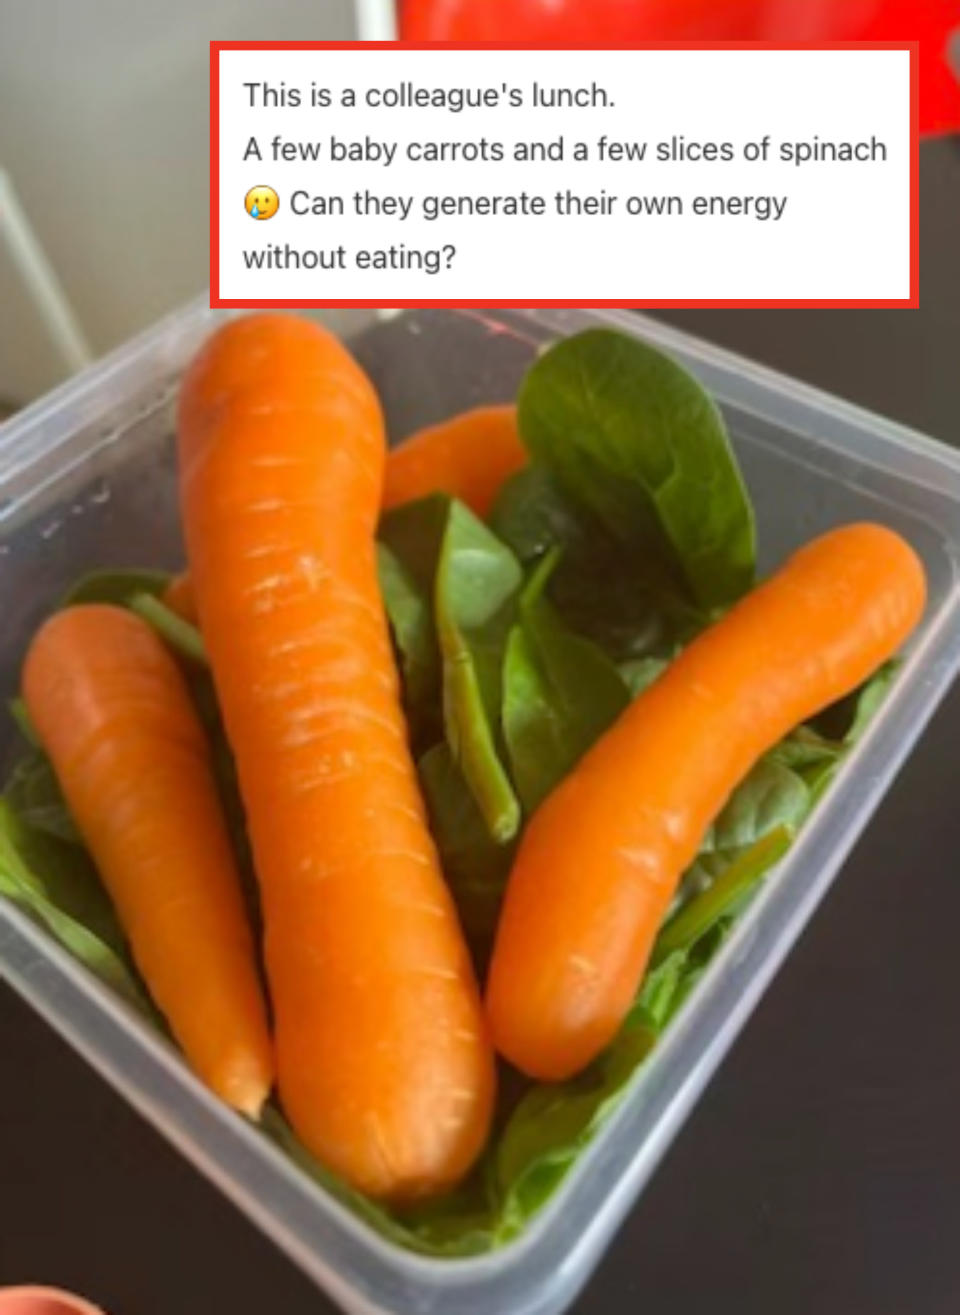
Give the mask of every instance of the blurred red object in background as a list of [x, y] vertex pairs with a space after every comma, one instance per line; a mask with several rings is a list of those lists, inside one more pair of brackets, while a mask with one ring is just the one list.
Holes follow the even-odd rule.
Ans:
[[920, 131], [927, 134], [960, 130], [960, 88], [948, 65], [946, 50], [951, 32], [960, 26], [960, 0], [400, 0], [400, 35], [403, 40], [471, 42], [502, 41], [549, 43], [675, 41], [918, 41], [920, 45]]

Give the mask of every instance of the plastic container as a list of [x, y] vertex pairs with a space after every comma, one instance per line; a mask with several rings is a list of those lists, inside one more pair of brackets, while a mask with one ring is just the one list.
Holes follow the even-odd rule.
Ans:
[[[773, 564], [798, 543], [840, 521], [875, 516], [904, 533], [921, 553], [929, 575], [930, 604], [892, 694], [831, 790], [634, 1083], [615, 1116], [523, 1237], [500, 1252], [464, 1260], [433, 1260], [402, 1251], [370, 1231], [201, 1087], [175, 1052], [17, 911], [0, 901], [0, 973], [113, 1084], [349, 1312], [544, 1315], [561, 1310], [575, 1295], [821, 897], [960, 666], [960, 454], [639, 316], [582, 312], [353, 312], [324, 317], [349, 341], [380, 389], [394, 438], [467, 405], [511, 398], [523, 370], [540, 343], [589, 325], [613, 324], [658, 343], [696, 372], [721, 402], [757, 507], [764, 566]], [[26, 639], [65, 585], [86, 567], [115, 563], [180, 564], [171, 427], [172, 404], [180, 368], [215, 321], [214, 313], [197, 306], [174, 316], [21, 415], [0, 433], [0, 694], [12, 693]], [[4, 728], [0, 756], [10, 753], [10, 733]]]

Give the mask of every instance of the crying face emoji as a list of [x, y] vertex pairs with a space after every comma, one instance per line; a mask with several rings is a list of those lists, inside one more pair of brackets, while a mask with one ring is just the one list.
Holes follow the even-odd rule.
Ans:
[[245, 208], [248, 214], [254, 219], [265, 220], [276, 214], [279, 206], [279, 199], [277, 194], [270, 186], [254, 186], [245, 195]]

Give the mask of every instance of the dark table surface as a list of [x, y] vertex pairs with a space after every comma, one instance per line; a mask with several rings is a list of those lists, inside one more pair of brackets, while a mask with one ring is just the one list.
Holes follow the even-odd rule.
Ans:
[[[960, 955], [960, 787], [957, 783], [960, 687], [944, 706], [817, 915], [645, 1193], [576, 1308], [578, 1315], [624, 1315], [635, 1310], [701, 1315], [705, 1310], [753, 1315], [952, 1315], [960, 1311]], [[81, 1290], [116, 1315], [320, 1315], [332, 1307], [287, 1260], [69, 1051], [8, 989], [0, 986], [0, 1283], [43, 1280]], [[960, 442], [960, 145], [946, 140], [922, 149], [920, 311], [676, 312], [666, 319], [949, 441]]]

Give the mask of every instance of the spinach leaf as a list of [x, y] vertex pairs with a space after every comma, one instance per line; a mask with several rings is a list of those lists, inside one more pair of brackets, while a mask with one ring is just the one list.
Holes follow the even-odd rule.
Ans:
[[843, 731], [843, 746], [848, 747], [855, 745], [862, 737], [879, 708], [887, 696], [898, 675], [901, 664], [900, 660], [890, 660], [852, 696], [852, 706], [849, 724]]
[[525, 566], [533, 564], [553, 548], [562, 547], [566, 558], [582, 554], [592, 538], [606, 534], [602, 523], [565, 491], [547, 466], [533, 462], [507, 479], [498, 494], [489, 517], [490, 528], [510, 547]]
[[848, 746], [828, 740], [807, 726], [800, 726], [765, 756], [766, 760], [786, 766], [803, 780], [809, 795], [809, 811], [821, 797], [836, 775]]
[[414, 745], [422, 747], [434, 725], [430, 713], [440, 702], [446, 740], [491, 834], [498, 841], [510, 840], [519, 826], [520, 808], [501, 758], [499, 738], [502, 658], [523, 574], [513, 552], [464, 505], [443, 495], [435, 495], [391, 510], [380, 522], [381, 582], [397, 645], [403, 655], [406, 697]]
[[643, 1019], [659, 1033], [673, 1015], [689, 965], [689, 946], [684, 945], [658, 956], [655, 948], [635, 1002], [628, 1016], [630, 1020]]
[[801, 776], [774, 758], [766, 756], [759, 761], [740, 785], [736, 788], [705, 839], [701, 852], [737, 849], [748, 846], [781, 826], [797, 829], [811, 808], [810, 790]]
[[629, 1019], [614, 1042], [582, 1075], [561, 1084], [537, 1084], [520, 1100], [501, 1134], [494, 1158], [494, 1170], [499, 1199], [496, 1238], [501, 1244], [516, 1236], [556, 1190], [580, 1154], [622, 1099], [629, 1081], [655, 1044], [657, 1034], [640, 1015]]
[[443, 733], [441, 706], [441, 657], [435, 628], [433, 596], [439, 558], [449, 512], [449, 498], [438, 494], [396, 507], [381, 517], [378, 534], [378, 573], [384, 602], [400, 661], [405, 709], [415, 750], [423, 751]]
[[39, 748], [32, 750], [18, 761], [6, 783], [4, 790], [7, 800], [27, 827], [71, 844], [80, 845], [82, 841], [71, 817], [52, 766], [45, 753]]
[[447, 743], [478, 805], [491, 835], [502, 843], [515, 836], [520, 822], [520, 807], [501, 757], [498, 740], [502, 695], [501, 678], [504, 650], [522, 580], [521, 568], [512, 552], [462, 504], [451, 500], [440, 552], [434, 591], [434, 611], [442, 659], [443, 707]]
[[432, 603], [429, 589], [423, 589], [401, 560], [387, 544], [377, 543], [378, 575], [385, 608], [390, 624], [402, 677], [403, 697], [412, 739], [415, 744], [439, 728], [439, 719], [436, 715], [440, 673], [439, 655], [433, 623]]
[[111, 907], [85, 855], [75, 847], [63, 845], [26, 827], [6, 799], [0, 796], [0, 894], [12, 900], [46, 928], [74, 956], [129, 1003], [153, 1016], [123, 951], [123, 939]]
[[681, 953], [688, 951], [753, 890], [766, 873], [784, 856], [796, 834], [792, 826], [781, 823], [761, 835], [759, 839], [748, 845], [718, 874], [710, 886], [686, 902], [665, 925], [659, 934], [652, 959], [653, 969], [651, 976]]
[[584, 504], [639, 561], [652, 557], [661, 562], [695, 602], [706, 609], [728, 604], [752, 585], [755, 560], [754, 514], [717, 406], [695, 378], [672, 359], [630, 335], [596, 328], [557, 342], [531, 366], [521, 386], [517, 404], [520, 433], [534, 460], [548, 469], [576, 502]]
[[543, 593], [557, 561], [556, 549], [537, 567], [520, 596], [518, 622], [511, 630], [507, 643], [503, 676], [503, 727], [516, 789], [528, 814], [532, 813], [629, 703], [628, 691], [616, 668], [597, 646], [567, 629]]
[[833, 704], [815, 717], [810, 723], [809, 732], [821, 739], [833, 742], [838, 748], [849, 747], [858, 742], [895, 681], [901, 665], [900, 659], [893, 659], [884, 664], [871, 678], [846, 697]]
[[652, 684], [663, 672], [669, 664], [669, 659], [662, 657], [649, 656], [624, 660], [618, 664], [618, 671], [631, 696], [636, 697]]
[[160, 598], [173, 577], [170, 572], [146, 568], [110, 568], [92, 572], [82, 577], [65, 593], [60, 602], [61, 607], [84, 603], [105, 603], [127, 606], [134, 595], [143, 593]]
[[492, 941], [504, 889], [514, 852], [512, 845], [499, 844], [492, 838], [471, 792], [447, 745], [444, 741], [430, 749], [420, 760], [418, 768], [434, 839], [437, 845], [444, 873], [453, 894], [465, 932], [480, 959], [484, 958]]
[[835, 762], [842, 757], [844, 746], [841, 742], [829, 740], [805, 724], [799, 727], [788, 735], [766, 755], [769, 760], [780, 763], [803, 775], [827, 762]]
[[9, 701], [8, 707], [11, 715], [20, 733], [31, 746], [37, 747], [39, 743], [39, 738], [29, 713], [25, 700], [18, 696]]
[[508, 480], [494, 508], [490, 525], [512, 548], [525, 566], [532, 566], [551, 550], [563, 550], [550, 583], [550, 596], [562, 619], [576, 632], [594, 641], [616, 660], [651, 654], [667, 656], [705, 625], [706, 616], [688, 602], [653, 554], [645, 553], [641, 558], [627, 550], [584, 505], [576, 503], [547, 469], [534, 463]]
[[824, 764], [832, 775], [836, 757], [823, 758], [821, 750], [814, 758], [812, 745], [801, 745], [796, 755], [786, 752], [780, 757], [786, 741], [761, 759], [732, 793], [725, 807], [704, 836], [696, 859], [684, 875], [671, 908], [671, 917], [721, 877], [731, 863], [737, 862], [759, 842], [783, 828], [795, 834], [819, 797], [814, 788]]
[[82, 604], [103, 603], [126, 607], [148, 622], [175, 653], [201, 665], [208, 663], [202, 636], [197, 627], [186, 621], [162, 602], [162, 595], [173, 577], [169, 572], [143, 568], [115, 568], [96, 571], [84, 576], [65, 593], [60, 602], [61, 607]]
[[208, 665], [206, 650], [202, 636], [198, 628], [181, 617], [154, 595], [144, 592], [140, 592], [131, 596], [128, 602], [129, 609], [146, 621], [174, 653], [200, 665]]

